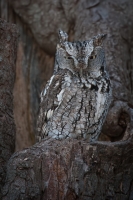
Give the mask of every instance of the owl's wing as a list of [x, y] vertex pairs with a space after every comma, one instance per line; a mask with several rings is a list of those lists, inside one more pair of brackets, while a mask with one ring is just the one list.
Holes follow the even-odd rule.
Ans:
[[51, 118], [55, 109], [60, 105], [62, 93], [61, 87], [62, 83], [63, 75], [61, 74], [56, 74], [51, 77], [51, 79], [47, 82], [46, 86], [41, 93], [40, 98], [41, 98], [40, 109], [37, 124], [37, 141], [41, 139], [40, 137], [45, 130], [45, 126], [50, 118]]

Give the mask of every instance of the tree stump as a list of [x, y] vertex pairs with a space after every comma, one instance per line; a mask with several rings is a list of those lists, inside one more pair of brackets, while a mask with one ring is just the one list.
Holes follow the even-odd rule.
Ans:
[[133, 156], [132, 139], [124, 142], [116, 142], [112, 143], [108, 142], [104, 142], [88, 143], [82, 140], [81, 141], [69, 139], [63, 140], [61, 141], [53, 139], [46, 139], [41, 142], [28, 149], [15, 153], [10, 160], [8, 164], [6, 184], [3, 191], [3, 200], [30, 200], [28, 199], [37, 200], [108, 200], [133, 200]]

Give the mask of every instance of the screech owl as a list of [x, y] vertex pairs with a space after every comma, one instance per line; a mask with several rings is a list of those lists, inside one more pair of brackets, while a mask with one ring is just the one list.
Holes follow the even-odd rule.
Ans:
[[42, 139], [47, 136], [58, 139], [72, 138], [76, 138], [78, 139], [83, 138], [89, 141], [93, 141], [97, 139], [99, 135], [107, 113], [110, 104], [111, 90], [111, 86], [109, 77], [106, 71], [105, 60], [105, 55], [102, 43], [106, 35], [104, 34], [98, 35], [94, 37], [90, 40], [81, 42], [68, 42], [68, 35], [60, 29], [59, 34], [60, 43], [57, 46], [55, 60], [54, 74], [48, 82], [45, 88], [41, 94], [41, 98], [40, 111], [37, 124], [38, 127], [37, 130], [38, 135], [37, 136], [38, 140]]

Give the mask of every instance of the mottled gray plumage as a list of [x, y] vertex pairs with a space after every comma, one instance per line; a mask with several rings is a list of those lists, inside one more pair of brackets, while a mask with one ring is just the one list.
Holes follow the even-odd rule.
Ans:
[[39, 140], [47, 136], [58, 139], [67, 138], [83, 138], [89, 141], [93, 141], [97, 139], [99, 135], [107, 113], [109, 107], [111, 94], [111, 90], [110, 81], [108, 75], [106, 71], [105, 60], [105, 56], [102, 44], [105, 35], [99, 35], [95, 37], [88, 41], [79, 42], [68, 42], [68, 35], [64, 32], [60, 30], [59, 33], [60, 44], [57, 45], [55, 60], [54, 74], [48, 82], [45, 88], [41, 94], [41, 98], [40, 111], [38, 121], [38, 136], [37, 136]]

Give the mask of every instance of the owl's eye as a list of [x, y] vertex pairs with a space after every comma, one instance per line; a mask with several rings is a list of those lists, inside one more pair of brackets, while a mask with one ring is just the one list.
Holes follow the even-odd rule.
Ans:
[[66, 57], [68, 56], [63, 57], [66, 59], [70, 59], [69, 60], [73, 58], [70, 56]]
[[88, 58], [93, 59], [97, 58], [96, 57], [96, 55], [92, 55]]
[[73, 58], [69, 56], [69, 57], [66, 58], [71, 59]]

